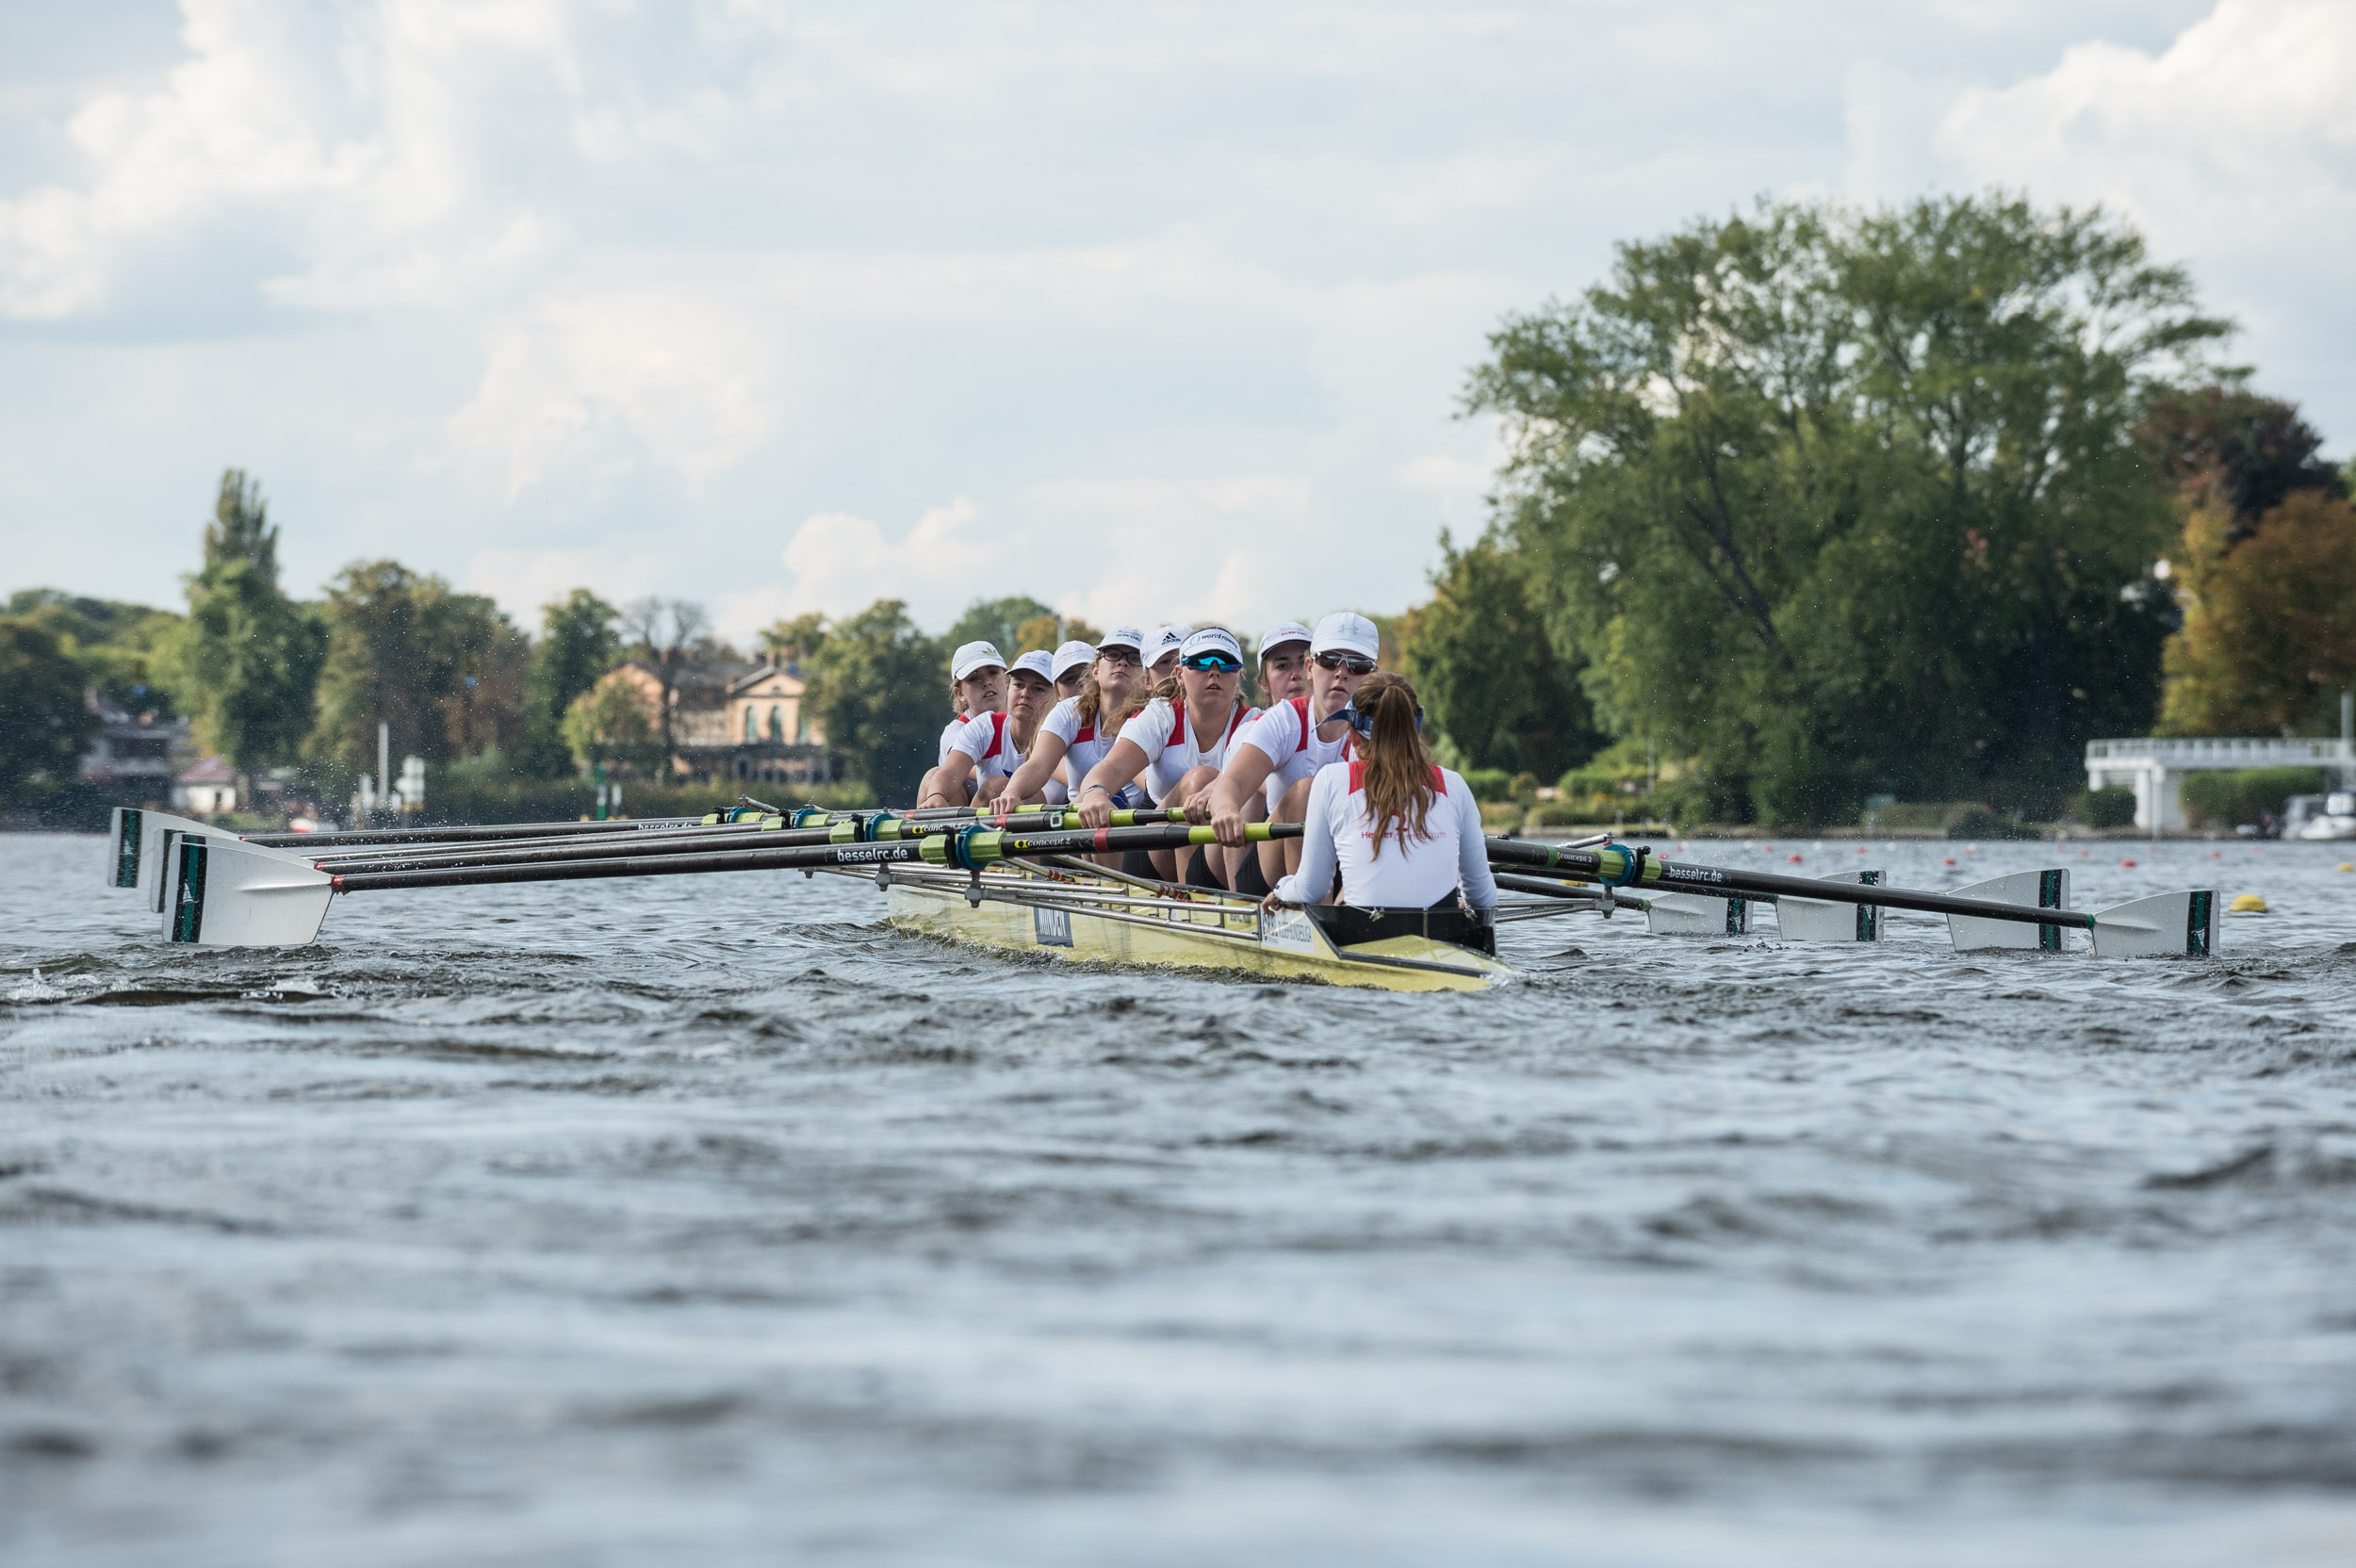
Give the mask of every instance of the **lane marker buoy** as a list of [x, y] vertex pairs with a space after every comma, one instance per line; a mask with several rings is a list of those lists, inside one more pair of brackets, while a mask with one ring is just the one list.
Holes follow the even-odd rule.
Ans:
[[2262, 896], [2254, 893], [2245, 893], [2234, 898], [2230, 905], [2231, 913], [2268, 913], [2267, 905]]

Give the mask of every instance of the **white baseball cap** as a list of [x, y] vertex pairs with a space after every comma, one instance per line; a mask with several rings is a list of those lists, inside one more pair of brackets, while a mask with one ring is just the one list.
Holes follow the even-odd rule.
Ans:
[[1233, 634], [1223, 629], [1212, 627], [1191, 632], [1185, 640], [1180, 650], [1182, 662], [1200, 654], [1216, 652], [1227, 655], [1240, 666], [1244, 662], [1241, 647]]
[[1157, 629], [1149, 646], [1143, 652], [1144, 659], [1149, 664], [1157, 662], [1168, 654], [1182, 647], [1185, 642], [1194, 631], [1190, 625], [1168, 624]]
[[1086, 641], [1072, 640], [1065, 643], [1055, 649], [1053, 656], [1051, 679], [1060, 681], [1074, 668], [1084, 669], [1094, 662], [1098, 650]]
[[988, 641], [974, 641], [959, 646], [953, 657], [952, 675], [954, 680], [962, 681], [977, 671], [991, 666], [1005, 667], [1006, 662], [995, 645]]
[[1044, 650], [1031, 650], [1021, 654], [1010, 667], [1010, 671], [1015, 670], [1027, 671], [1052, 684], [1054, 679], [1052, 656]]
[[1380, 660], [1379, 632], [1374, 624], [1365, 616], [1346, 612], [1336, 612], [1324, 616], [1317, 625], [1312, 645], [1312, 656], [1331, 651], [1354, 653], [1370, 660]]
[[1308, 643], [1312, 641], [1312, 633], [1307, 627], [1293, 621], [1283, 621], [1270, 628], [1260, 636], [1257, 643], [1257, 656], [1264, 662], [1273, 648], [1290, 643]]
[[1112, 629], [1102, 637], [1097, 645], [1098, 654], [1110, 647], [1126, 647], [1142, 656], [1146, 639], [1142, 631], [1137, 628], [1124, 626]]

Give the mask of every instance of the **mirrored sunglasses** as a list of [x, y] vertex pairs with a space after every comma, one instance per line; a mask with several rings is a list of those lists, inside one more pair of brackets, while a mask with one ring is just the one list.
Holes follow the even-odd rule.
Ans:
[[1346, 670], [1351, 674], [1365, 675], [1372, 672], [1376, 666], [1375, 662], [1358, 655], [1329, 650], [1315, 656], [1315, 662], [1330, 670]]
[[1215, 671], [1222, 673], [1237, 673], [1242, 667], [1240, 662], [1222, 653], [1215, 652], [1203, 652], [1181, 662], [1184, 667], [1203, 671]]

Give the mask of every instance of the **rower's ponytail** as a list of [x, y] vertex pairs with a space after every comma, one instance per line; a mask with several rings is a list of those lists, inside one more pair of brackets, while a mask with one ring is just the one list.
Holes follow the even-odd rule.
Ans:
[[1401, 675], [1378, 671], [1359, 685], [1351, 705], [1373, 720], [1371, 737], [1359, 736], [1356, 743], [1363, 764], [1361, 786], [1372, 832], [1373, 856], [1379, 859], [1383, 838], [1395, 825], [1402, 846], [1411, 831], [1415, 838], [1429, 837], [1429, 815], [1439, 792], [1434, 781], [1432, 759], [1422, 739], [1418, 724], [1419, 705], [1414, 688]]

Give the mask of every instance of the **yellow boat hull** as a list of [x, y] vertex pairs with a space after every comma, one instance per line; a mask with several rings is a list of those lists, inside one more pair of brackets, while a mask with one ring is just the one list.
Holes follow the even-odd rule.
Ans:
[[[996, 949], [1034, 953], [1064, 960], [1184, 968], [1398, 991], [1478, 990], [1513, 974], [1510, 967], [1481, 953], [1419, 937], [1404, 937], [1337, 950], [1317, 926], [1295, 912], [1263, 918], [1252, 906], [1230, 901], [1144, 898], [1118, 884], [1053, 882], [1053, 903], [1035, 902], [1040, 884], [1029, 877], [986, 874], [981, 903], [970, 902], [965, 877], [920, 880], [893, 875], [889, 888], [890, 923], [903, 931]], [[1091, 906], [1087, 894], [1100, 889], [1104, 903]]]

